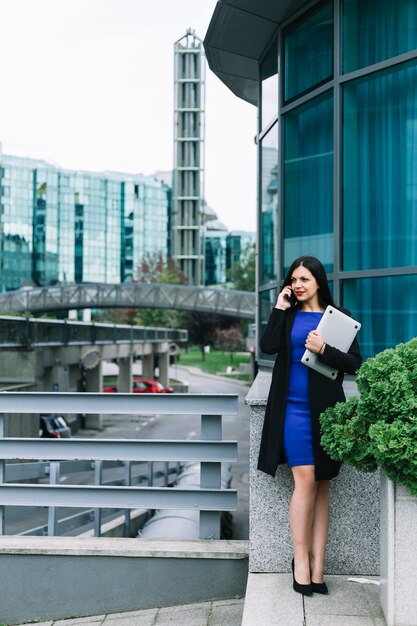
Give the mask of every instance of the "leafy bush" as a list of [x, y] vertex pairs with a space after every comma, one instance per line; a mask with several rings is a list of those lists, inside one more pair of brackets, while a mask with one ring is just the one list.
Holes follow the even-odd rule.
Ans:
[[320, 417], [322, 432], [321, 442], [324, 448], [333, 459], [350, 464], [364, 471], [374, 471], [379, 465], [393, 481], [407, 485], [413, 494], [417, 496], [417, 337], [407, 343], [398, 345], [396, 348], [387, 350], [364, 362], [358, 373], [357, 380], [360, 395], [326, 410]]

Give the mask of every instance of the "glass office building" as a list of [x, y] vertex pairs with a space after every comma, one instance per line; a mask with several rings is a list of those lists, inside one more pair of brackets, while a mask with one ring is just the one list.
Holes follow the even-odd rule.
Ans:
[[[205, 47], [210, 67], [233, 92], [259, 108], [257, 142], [259, 147], [258, 240], [259, 262], [258, 283], [259, 303], [258, 332], [262, 329], [276, 300], [277, 290], [292, 260], [302, 254], [311, 254], [321, 259], [327, 269], [336, 303], [348, 308], [363, 324], [359, 338], [364, 356], [368, 357], [417, 335], [417, 3], [413, 0], [337, 0], [324, 2], [249, 0], [225, 0], [218, 3], [206, 36]], [[269, 358], [260, 354], [261, 363]]]
[[0, 190], [0, 291], [18, 289], [25, 285], [50, 285], [58, 283], [80, 283], [85, 282], [116, 283], [130, 281], [145, 255], [149, 253], [160, 253], [166, 258], [168, 251], [168, 232], [171, 191], [169, 187], [152, 177], [109, 172], [99, 173], [61, 170], [43, 161], [11, 156], [2, 156]]
[[254, 244], [255, 244], [256, 234], [249, 231], [229, 231], [225, 225], [217, 219], [217, 215], [213, 210], [206, 206], [204, 215], [205, 221], [204, 241], [205, 251], [205, 286], [218, 285], [226, 285], [231, 279], [231, 270], [234, 264], [245, 261], [249, 255]]

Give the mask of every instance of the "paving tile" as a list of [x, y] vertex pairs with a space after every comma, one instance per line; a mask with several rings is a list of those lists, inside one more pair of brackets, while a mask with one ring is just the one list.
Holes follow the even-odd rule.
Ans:
[[113, 615], [109, 615], [103, 623], [103, 626], [152, 626], [155, 624], [155, 620], [158, 610], [154, 609], [152, 610], [148, 610], [138, 611], [133, 614], [129, 613], [124, 616], [125, 617], [120, 616], [116, 617]]
[[380, 603], [380, 590], [379, 586], [368, 584], [362, 586], [363, 595], [364, 594], [369, 608], [370, 614], [375, 618], [382, 618], [383, 614]]
[[244, 600], [239, 600], [241, 601], [220, 604], [216, 602], [213, 605], [208, 622], [208, 626], [241, 626], [244, 606]]
[[366, 594], [373, 592], [370, 590], [364, 590], [362, 584], [352, 583], [347, 581], [347, 577], [341, 576], [327, 576], [326, 580], [329, 590], [329, 594], [325, 595], [315, 594], [311, 597], [305, 597], [305, 609], [307, 618], [314, 615], [368, 616], [372, 615]]
[[374, 626], [374, 622], [372, 618], [361, 615], [352, 616], [352, 615], [314, 615], [307, 618], [307, 626]]
[[159, 610], [155, 623], [155, 626], [177, 626], [182, 623], [185, 626], [207, 626], [209, 616], [211, 608], [211, 603], [202, 603], [163, 608]]
[[247, 590], [243, 615], [242, 626], [301, 626], [303, 619], [303, 608], [301, 595], [294, 592], [292, 588], [291, 578], [290, 574], [256, 574], [250, 573], [248, 579]]
[[[154, 618], [158, 611], [157, 607], [150, 609], [145, 609], [133, 611], [109, 614], [105, 619], [104, 624], [111, 624], [112, 621], [119, 619], [119, 620], [128, 619], [135, 617]], [[114, 624], [110, 625], [114, 626]]]
[[210, 603], [214, 606], [218, 606], [234, 604], [238, 604], [244, 602], [244, 598], [240, 597], [236, 597], [234, 598], [223, 600], [217, 600]]

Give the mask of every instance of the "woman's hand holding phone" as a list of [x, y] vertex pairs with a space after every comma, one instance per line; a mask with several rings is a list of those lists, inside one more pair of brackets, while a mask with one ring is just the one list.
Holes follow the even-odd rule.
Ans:
[[279, 295], [275, 307], [282, 310], [286, 310], [290, 308], [295, 304], [296, 299], [294, 295], [290, 286], [285, 286], [282, 290]]

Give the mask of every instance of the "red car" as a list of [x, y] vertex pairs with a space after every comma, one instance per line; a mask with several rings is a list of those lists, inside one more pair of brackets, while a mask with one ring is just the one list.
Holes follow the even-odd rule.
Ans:
[[[132, 393], [173, 393], [173, 388], [168, 386], [163, 386], [160, 382], [153, 380], [135, 377], [134, 376]], [[113, 393], [117, 393], [117, 386], [113, 385], [103, 387], [103, 392]]]
[[173, 393], [173, 388], [168, 386], [164, 386], [158, 381], [135, 377], [133, 383], [133, 387], [132, 391], [135, 393]]
[[116, 393], [117, 391], [117, 386], [111, 385], [109, 386], [107, 386], [103, 387], [103, 392], [112, 393]]

